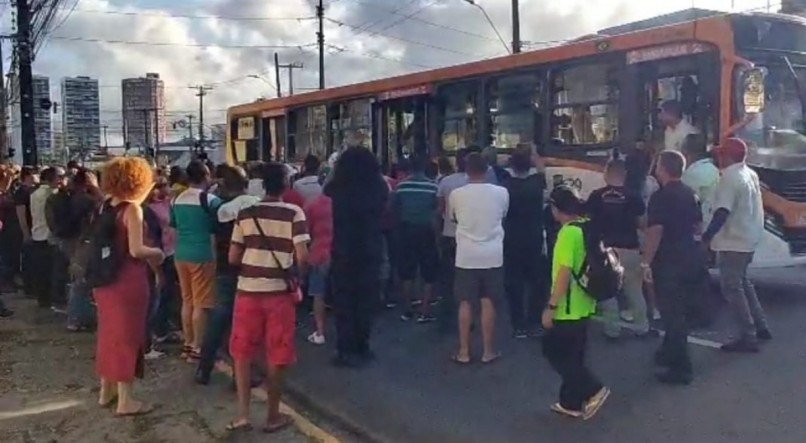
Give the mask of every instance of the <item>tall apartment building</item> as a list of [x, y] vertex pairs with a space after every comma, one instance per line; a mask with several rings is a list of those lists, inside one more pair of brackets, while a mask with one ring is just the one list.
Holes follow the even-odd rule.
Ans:
[[164, 144], [167, 133], [167, 123], [165, 113], [164, 84], [157, 73], [149, 73], [144, 77], [126, 79], [122, 80], [122, 111], [124, 126], [124, 137], [126, 142], [130, 143], [132, 147], [153, 147], [157, 143]]
[[[37, 150], [41, 154], [51, 155], [53, 151], [52, 138], [51, 99], [49, 78], [44, 76], [34, 76], [33, 80], [35, 137]], [[12, 74], [10, 78], [11, 134], [11, 148], [16, 151], [17, 160], [22, 161], [21, 113], [19, 95], [19, 84], [17, 76]]]
[[82, 76], [70, 78], [63, 78], [61, 85], [62, 126], [64, 146], [72, 152], [86, 151], [93, 152], [97, 151], [101, 145], [100, 123], [99, 87], [98, 80]]

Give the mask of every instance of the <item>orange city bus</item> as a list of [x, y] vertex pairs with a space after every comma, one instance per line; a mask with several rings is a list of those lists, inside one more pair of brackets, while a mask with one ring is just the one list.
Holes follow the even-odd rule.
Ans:
[[[546, 159], [549, 185], [563, 183], [577, 187], [583, 196], [603, 184], [601, 169], [615, 147], [628, 152], [640, 140], [663, 140], [664, 129], [658, 121], [658, 103], [671, 98], [681, 102], [685, 116], [713, 144], [726, 132], [736, 133], [751, 145], [750, 161], [765, 184], [766, 231], [753, 266], [776, 267], [806, 263], [806, 140], [803, 120], [806, 86], [806, 20], [781, 14], [729, 14], [692, 10], [605, 30], [570, 43], [535, 51], [231, 107], [228, 113], [227, 159], [232, 163], [273, 159], [296, 163], [311, 152], [323, 159], [341, 146], [347, 133], [361, 133], [385, 168], [403, 156], [417, 153], [431, 156], [450, 155], [465, 145], [495, 146], [503, 153], [521, 143], [531, 143]], [[751, 111], [756, 116], [747, 125], [740, 124]]]

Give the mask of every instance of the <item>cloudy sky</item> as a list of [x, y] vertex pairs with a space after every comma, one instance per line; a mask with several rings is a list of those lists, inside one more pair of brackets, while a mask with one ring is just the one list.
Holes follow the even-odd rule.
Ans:
[[[80, 0], [69, 15], [74, 0], [68, 0], [57, 21], [67, 18], [38, 53], [33, 72], [51, 77], [53, 96], [58, 97], [58, 79], [65, 76], [86, 75], [100, 79], [102, 119], [110, 125], [110, 143], [118, 143], [120, 128], [120, 79], [157, 71], [165, 81], [167, 107], [170, 114], [195, 113], [198, 101], [187, 85], [208, 84], [215, 87], [207, 99], [206, 114], [209, 123], [223, 123], [225, 107], [275, 94], [268, 83], [247, 76], [261, 73], [271, 80], [273, 52], [280, 52], [281, 62], [300, 61], [306, 66], [295, 74], [295, 88], [310, 88], [318, 85], [314, 0]], [[328, 47], [326, 58], [328, 87], [381, 77], [470, 61], [504, 54], [504, 48], [480, 11], [461, 0], [325, 0], [327, 21], [325, 31]], [[577, 37], [606, 27], [695, 6], [723, 10], [763, 9], [770, 2], [776, 10], [780, 0], [752, 0], [521, 0], [522, 39], [534, 43], [533, 48], [559, 40]], [[510, 35], [510, 0], [475, 0], [485, 8], [507, 41]], [[0, 2], [0, 30], [9, 33], [13, 22], [8, 2]], [[10, 47], [5, 43], [6, 66], [8, 70]], [[131, 42], [149, 42], [161, 45], [135, 44]]]

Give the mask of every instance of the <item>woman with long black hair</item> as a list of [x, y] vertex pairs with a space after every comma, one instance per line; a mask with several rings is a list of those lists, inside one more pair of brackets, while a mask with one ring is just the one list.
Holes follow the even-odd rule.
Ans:
[[383, 251], [381, 221], [388, 197], [389, 189], [381, 173], [380, 166], [371, 151], [359, 146], [353, 146], [342, 152], [338, 159], [331, 179], [323, 191], [332, 199], [333, 225], [334, 232], [331, 268], [333, 303], [337, 333], [337, 354], [333, 362], [337, 366], [358, 366], [374, 358], [374, 354], [368, 346], [373, 314], [380, 299], [380, 269]]

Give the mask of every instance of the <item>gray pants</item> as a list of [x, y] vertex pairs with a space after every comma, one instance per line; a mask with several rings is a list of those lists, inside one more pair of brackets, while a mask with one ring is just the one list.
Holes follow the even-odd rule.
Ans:
[[[641, 267], [641, 258], [639, 250], [624, 249], [618, 248], [617, 252], [624, 270], [623, 294], [628, 302], [629, 309], [635, 319], [633, 323], [637, 333], [642, 334], [649, 332], [649, 323], [646, 303], [643, 292], [643, 271]], [[601, 313], [605, 324], [604, 332], [608, 337], [617, 338], [621, 333], [619, 310], [617, 298], [615, 297], [599, 304]]]
[[766, 318], [753, 285], [747, 276], [747, 269], [753, 258], [753, 253], [719, 251], [717, 255], [717, 262], [720, 274], [720, 284], [723, 295], [732, 307], [740, 338], [755, 342], [757, 330], [763, 330], [768, 329]]

